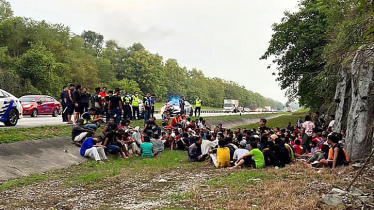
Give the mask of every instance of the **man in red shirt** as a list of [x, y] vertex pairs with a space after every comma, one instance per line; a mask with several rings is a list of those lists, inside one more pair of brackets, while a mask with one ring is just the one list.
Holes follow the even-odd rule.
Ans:
[[101, 95], [102, 104], [106, 103], [105, 102], [105, 99], [107, 87], [103, 87], [101, 92], [99, 92], [100, 97]]

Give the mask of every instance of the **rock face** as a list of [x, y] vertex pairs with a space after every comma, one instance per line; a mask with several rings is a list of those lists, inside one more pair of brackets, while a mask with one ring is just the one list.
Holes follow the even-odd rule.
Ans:
[[350, 70], [348, 71], [341, 70], [340, 74], [341, 78], [337, 86], [335, 100], [338, 103], [336, 113], [337, 120], [334, 129], [336, 131], [346, 128], [346, 149], [351, 159], [356, 160], [362, 159], [368, 156], [373, 145], [373, 131], [374, 109], [374, 45], [362, 46], [356, 53], [352, 62]]

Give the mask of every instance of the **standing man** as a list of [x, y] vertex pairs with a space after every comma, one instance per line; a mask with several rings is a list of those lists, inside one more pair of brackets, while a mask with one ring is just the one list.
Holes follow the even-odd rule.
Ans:
[[139, 92], [135, 91], [134, 94], [131, 99], [132, 110], [133, 114], [133, 119], [139, 119], [139, 103], [138, 98], [139, 100], [138, 93]]
[[103, 106], [101, 96], [99, 93], [100, 93], [100, 87], [96, 87], [95, 89], [95, 93], [92, 95], [91, 100], [91, 106], [95, 108], [96, 109], [95, 118], [95, 119], [98, 118], [102, 118], [103, 108]]
[[118, 126], [119, 124], [121, 119], [122, 109], [122, 105], [121, 96], [119, 95], [120, 89], [116, 87], [114, 95], [109, 98], [108, 107], [108, 112], [110, 115], [110, 117], [115, 119], [115, 122]]
[[145, 124], [150, 118], [151, 112], [151, 95], [148, 91], [145, 98], [144, 96], [143, 103], [143, 108], [145, 109], [143, 109], [145, 113], [144, 114], [144, 120]]
[[67, 111], [66, 98], [67, 100], [67, 93], [68, 89], [67, 86], [63, 86], [62, 91], [60, 95], [61, 102], [62, 108], [62, 122], [68, 122], [67, 115], [68, 112]]
[[69, 90], [67, 92], [66, 102], [67, 108], [67, 116], [68, 124], [73, 124], [73, 121], [71, 119], [74, 112], [74, 105], [75, 107], [74, 98], [74, 92], [75, 86], [74, 84], [70, 84], [69, 86]]
[[82, 91], [81, 98], [81, 114], [83, 114], [83, 113], [88, 111], [89, 107], [89, 100], [91, 97], [91, 96], [86, 87], [84, 87]]
[[106, 103], [105, 102], [105, 98], [107, 94], [106, 95], [107, 87], [102, 87], [101, 93], [100, 91], [99, 94], [101, 96], [102, 104]]
[[131, 101], [131, 97], [130, 97], [128, 92], [126, 92], [124, 97], [123, 100], [124, 107], [123, 108], [124, 113], [123, 114], [123, 118], [124, 120], [131, 119], [132, 119], [131, 110], [131, 105], [130, 107]]
[[81, 100], [82, 96], [81, 89], [81, 85], [79, 84], [77, 84], [74, 92], [74, 101], [75, 105], [74, 110], [75, 112], [74, 119], [76, 122], [79, 118], [81, 114], [83, 114], [82, 104]]
[[200, 117], [202, 103], [202, 99], [201, 101], [199, 97], [198, 96], [195, 102], [195, 118], [197, 116], [197, 110], [199, 114], [198, 115]]
[[180, 100], [179, 101], [180, 111], [180, 115], [184, 114], [185, 100], [184, 96], [181, 96]]
[[151, 117], [154, 117], [154, 110], [155, 100], [155, 96], [154, 93], [151, 97]]

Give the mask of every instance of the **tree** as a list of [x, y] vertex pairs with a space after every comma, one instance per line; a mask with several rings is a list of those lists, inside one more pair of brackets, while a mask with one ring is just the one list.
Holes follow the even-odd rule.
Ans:
[[13, 12], [11, 8], [11, 6], [9, 2], [5, 0], [0, 0], [0, 23], [7, 19], [11, 17], [13, 17]]

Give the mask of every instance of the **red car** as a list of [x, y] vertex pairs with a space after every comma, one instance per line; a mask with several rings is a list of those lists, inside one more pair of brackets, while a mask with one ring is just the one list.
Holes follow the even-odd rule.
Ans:
[[23, 108], [23, 115], [31, 115], [31, 117], [37, 117], [37, 115], [52, 115], [53, 117], [57, 117], [61, 111], [61, 106], [60, 102], [59, 102], [52, 97], [47, 95], [26, 95], [19, 98], [19, 99]]

